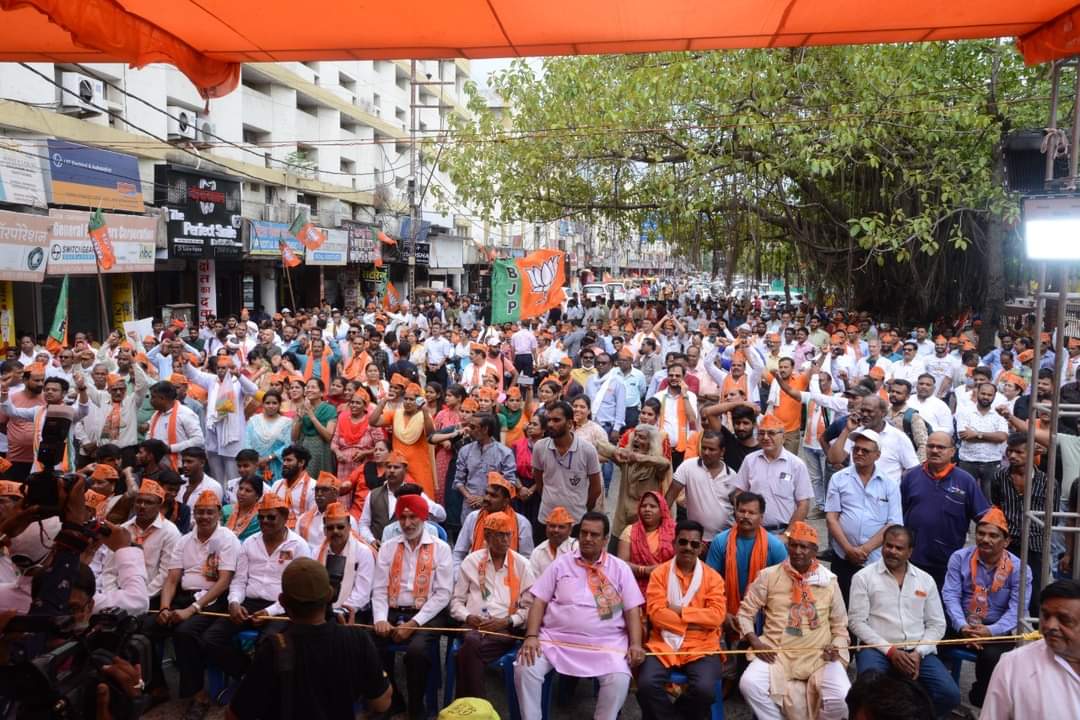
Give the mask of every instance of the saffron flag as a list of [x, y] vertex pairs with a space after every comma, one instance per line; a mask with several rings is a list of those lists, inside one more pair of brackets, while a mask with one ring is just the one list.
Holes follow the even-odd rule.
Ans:
[[381, 243], [389, 245], [396, 245], [397, 241], [380, 230], [377, 234], [377, 238], [379, 241]]
[[69, 276], [65, 274], [59, 293], [53, 322], [46, 341], [46, 349], [55, 356], [60, 350], [68, 345], [68, 296]]
[[306, 212], [302, 211], [294, 218], [288, 231], [295, 237], [309, 250], [315, 250], [322, 246], [326, 239], [326, 234], [311, 223]]
[[387, 281], [386, 286], [386, 290], [383, 299], [383, 306], [388, 309], [396, 305], [400, 304], [400, 294], [391, 282]]
[[102, 209], [100, 207], [91, 215], [88, 226], [88, 233], [92, 241], [97, 259], [102, 269], [108, 271], [115, 265], [115, 255], [108, 228]]
[[287, 268], [292, 268], [299, 265], [303, 262], [288, 245], [284, 241], [280, 242], [280, 247], [283, 265]]
[[536, 317], [561, 304], [564, 299], [565, 273], [564, 261], [565, 253], [557, 250], [544, 249], [515, 260], [498, 260], [494, 262], [492, 276], [492, 310], [491, 323], [498, 324], [517, 321]]

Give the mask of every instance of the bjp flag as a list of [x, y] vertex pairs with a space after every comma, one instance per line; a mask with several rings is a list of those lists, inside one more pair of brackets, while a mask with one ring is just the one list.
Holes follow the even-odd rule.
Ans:
[[91, 216], [88, 225], [88, 234], [92, 241], [97, 258], [101, 268], [106, 271], [110, 270], [116, 263], [113, 245], [109, 234], [109, 230], [102, 209], [98, 208]]
[[294, 218], [289, 228], [290, 234], [295, 237], [309, 250], [315, 250], [322, 246], [326, 239], [326, 234], [315, 226], [310, 220], [306, 212], [302, 211]]
[[388, 309], [396, 305], [400, 304], [401, 299], [400, 294], [391, 282], [387, 281], [386, 290], [383, 299], [383, 306]]
[[536, 317], [561, 304], [565, 296], [565, 252], [545, 248], [515, 260], [498, 260], [493, 263], [492, 284], [492, 324], [499, 324], [518, 321]]

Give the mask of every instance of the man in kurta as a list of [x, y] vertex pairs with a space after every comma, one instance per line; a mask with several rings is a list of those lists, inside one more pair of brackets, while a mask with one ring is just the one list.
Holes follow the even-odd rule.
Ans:
[[662, 496], [671, 482], [672, 465], [663, 454], [661, 431], [653, 425], [640, 425], [635, 428], [629, 448], [621, 448], [604, 442], [598, 443], [597, 447], [601, 460], [613, 459], [621, 470], [618, 494], [612, 518], [613, 532], [617, 538], [627, 525], [632, 525], [637, 519], [637, 509], [642, 496], [649, 491], [655, 491]]
[[577, 550], [578, 546], [576, 539], [570, 537], [574, 519], [563, 506], [556, 506], [547, 515], [544, 526], [546, 539], [533, 550], [530, 557], [530, 565], [535, 578], [539, 578], [555, 559], [567, 553], [571, 553]]
[[[723, 670], [721, 656], [709, 653], [719, 649], [720, 635], [726, 614], [724, 579], [699, 559], [703, 541], [704, 528], [699, 522], [687, 520], [676, 527], [676, 557], [656, 567], [651, 576], [646, 594], [646, 609], [651, 629], [646, 649], [657, 654], [646, 658], [637, 676], [637, 696], [645, 719], [666, 720], [674, 712], [686, 720], [701, 720], [708, 717], [715, 694], [715, 684]], [[666, 687], [670, 670], [679, 670], [687, 676], [688, 685], [673, 706], [669, 699]], [[685, 653], [677, 655], [663, 655], [668, 652]]]
[[236, 455], [243, 448], [246, 431], [245, 405], [248, 397], [256, 395], [259, 387], [243, 375], [230, 356], [217, 356], [215, 360], [215, 374], [203, 372], [189, 363], [184, 364], [184, 373], [191, 381], [208, 392], [205, 447], [209, 460], [211, 475], [224, 481], [237, 476]]
[[[817, 562], [818, 534], [814, 528], [801, 521], [795, 521], [787, 528], [789, 558], [778, 565], [763, 569], [747, 589], [737, 617], [737, 624], [745, 639], [756, 653], [739, 683], [741, 692], [759, 720], [806, 719], [837, 720], [846, 716], [845, 696], [850, 686], [846, 670], [849, 661], [847, 615], [835, 576]], [[759, 611], [764, 611], [764, 630], [760, 638], [755, 632], [755, 620]]]
[[[641, 642], [641, 606], [645, 603], [632, 572], [626, 563], [605, 551], [610, 537], [610, 522], [605, 514], [593, 511], [584, 514], [579, 527], [579, 550], [557, 558], [530, 590], [534, 598], [527, 622], [525, 639], [515, 666], [515, 682], [523, 720], [540, 720], [542, 688], [547, 674], [553, 670], [568, 676], [597, 678], [600, 684], [593, 720], [615, 720], [625, 701], [631, 678], [631, 668], [639, 666], [645, 657]], [[581, 645], [598, 646], [604, 650], [585, 650]]]
[[517, 495], [514, 486], [498, 472], [488, 472], [487, 483], [481, 508], [473, 511], [466, 517], [454, 548], [454, 564], [455, 572], [469, 553], [482, 549], [486, 544], [485, 519], [494, 514], [505, 514], [512, 527], [511, 549], [528, 557], [533, 549], [533, 537], [532, 526], [526, 517], [514, 511], [510, 501]]
[[518, 528], [505, 512], [487, 514], [482, 523], [486, 546], [469, 554], [461, 564], [450, 605], [451, 616], [473, 630], [464, 634], [457, 655], [457, 697], [485, 697], [484, 667], [516, 646], [516, 640], [500, 635], [482, 634], [479, 630], [518, 635], [523, 632], [531, 597], [527, 592], [534, 580], [527, 558], [510, 548]]

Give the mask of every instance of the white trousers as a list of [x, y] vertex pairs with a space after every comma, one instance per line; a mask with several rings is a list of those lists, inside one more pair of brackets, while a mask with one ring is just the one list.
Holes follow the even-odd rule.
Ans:
[[[547, 675], [554, 669], [550, 662], [541, 654], [531, 666], [525, 666], [519, 660], [515, 662], [515, 683], [522, 720], [541, 720], [543, 686]], [[623, 673], [612, 673], [596, 677], [600, 686], [593, 718], [597, 720], [616, 720], [619, 713], [627, 697], [631, 676]]]
[[235, 457], [231, 457], [220, 455], [216, 453], [208, 453], [208, 463], [207, 473], [219, 483], [224, 491], [228, 480], [238, 476], [238, 472]]
[[[751, 707], [757, 720], [784, 720], [781, 708], [775, 703], [770, 695], [770, 665], [759, 659], [755, 659], [750, 663], [739, 682], [739, 688], [745, 700]], [[847, 717], [846, 695], [851, 686], [844, 665], [837, 660], [826, 664], [821, 671], [822, 710], [820, 716], [821, 720], [841, 720]]]

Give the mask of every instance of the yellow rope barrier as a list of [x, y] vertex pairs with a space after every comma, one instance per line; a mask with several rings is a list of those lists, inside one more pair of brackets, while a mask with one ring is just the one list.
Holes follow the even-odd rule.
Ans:
[[[647, 652], [647, 656], [719, 656], [753, 655], [763, 652], [782, 654], [818, 653], [824, 651], [827, 647], [806, 647], [802, 648], [768, 648], [757, 650], [749, 648], [708, 651], [704, 652], [698, 651]], [[1041, 634], [1038, 630], [1027, 633], [981, 638], [954, 638], [913, 642], [903, 644], [912, 646], [923, 645], [964, 645], [1022, 641], [1027, 642], [1041, 639]], [[466, 627], [441, 627], [419, 626], [413, 629], [414, 632], [465, 633], [472, 631], [495, 637], [500, 637], [516, 641], [523, 639], [519, 636], [499, 631], [483, 630]], [[540, 643], [548, 645], [595, 652], [604, 652], [618, 654], [626, 654], [624, 649], [613, 648], [566, 641], [539, 639]], [[857, 651], [867, 649], [891, 648], [897, 643], [879, 643], [855, 645], [843, 647], [827, 646], [839, 650]], [[258, 616], [267, 618], [264, 622], [292, 622], [288, 616]], [[232, 618], [228, 613], [202, 612], [197, 614], [209, 617]], [[350, 626], [374, 631], [374, 625], [359, 623], [345, 623]]]

